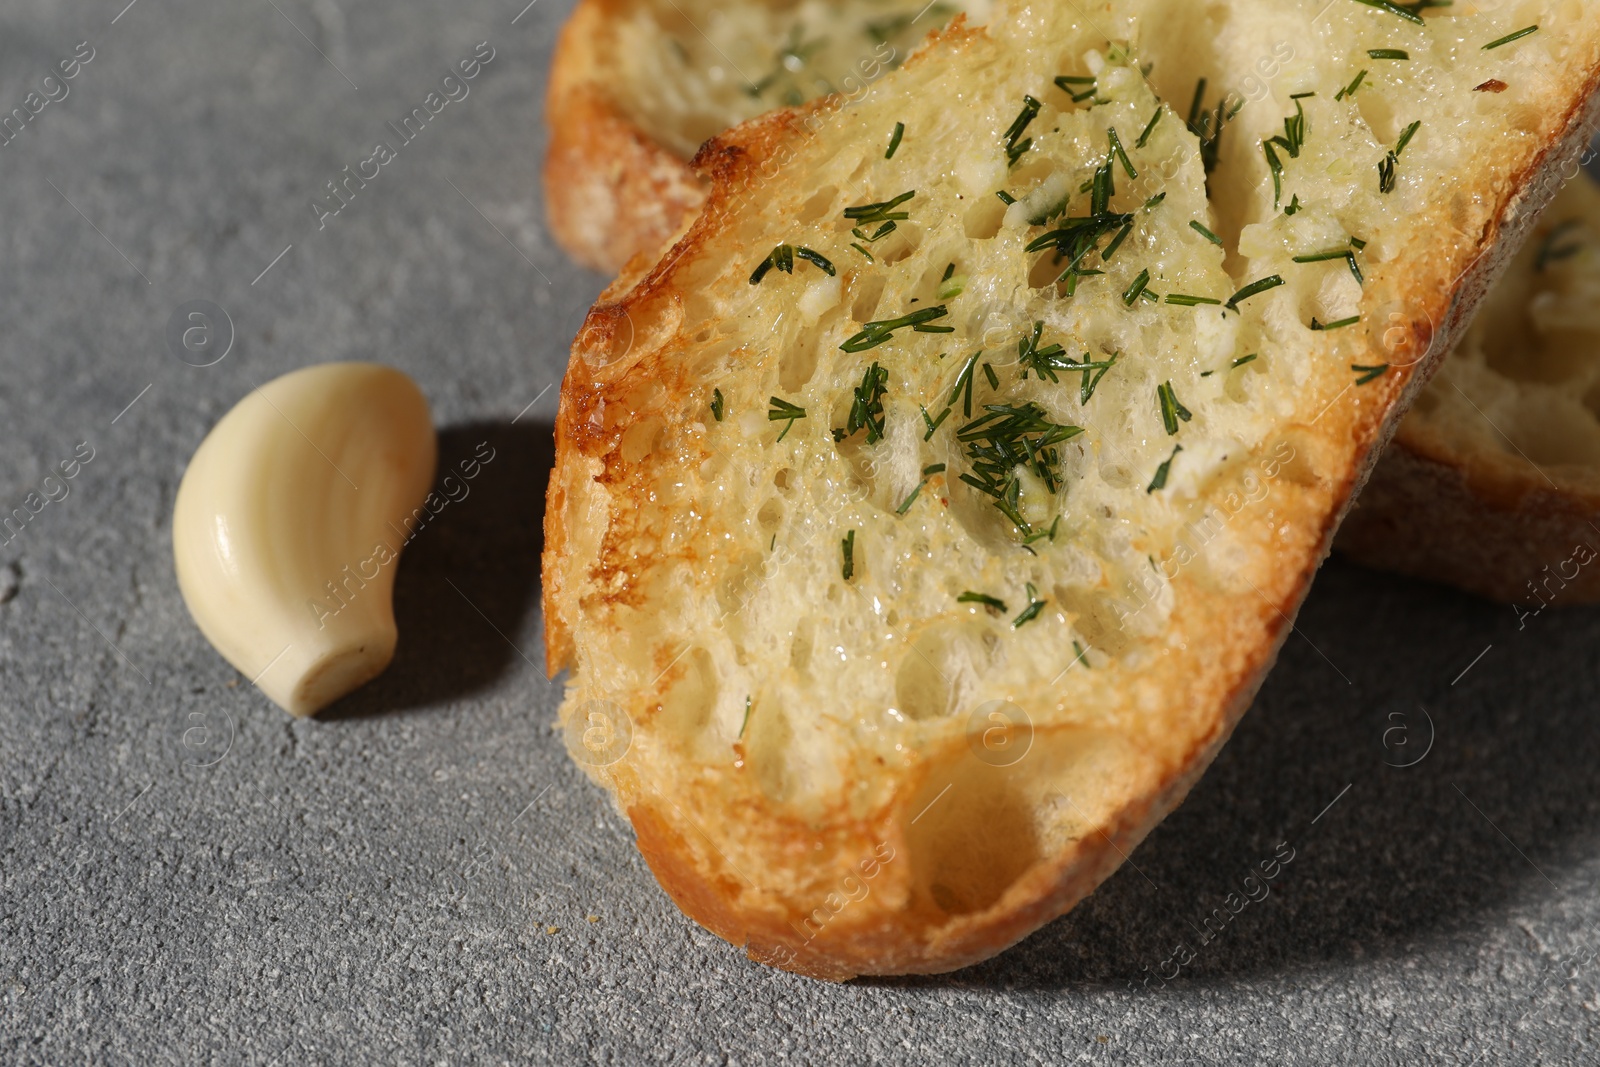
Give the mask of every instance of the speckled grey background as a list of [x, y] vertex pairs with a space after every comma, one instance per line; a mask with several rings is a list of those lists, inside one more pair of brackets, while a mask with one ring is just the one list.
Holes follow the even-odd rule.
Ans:
[[[988, 1062], [1595, 1063], [1600, 994], [1597, 611], [1551, 609], [1520, 628], [1510, 610], [1331, 563], [1255, 708], [1193, 797], [1083, 906], [991, 963], [944, 978], [823, 985], [761, 968], [684, 919], [658, 889], [605, 799], [569, 763], [551, 725], [558, 688], [542, 678], [536, 561], [551, 417], [567, 341], [604, 280], [566, 264], [546, 235], [534, 180], [544, 137], [539, 101], [564, 0], [239, 0], [9, 0], [0, 16], [0, 112], [11, 109], [84, 39], [96, 57], [0, 156], [0, 507], [8, 512], [82, 441], [96, 450], [70, 491], [0, 549], [0, 1061], [8, 1063]], [[447, 458], [490, 439], [498, 458], [409, 552], [399, 574], [400, 654], [388, 674], [317, 722], [291, 722], [212, 652], [187, 618], [171, 573], [169, 511], [186, 459], [214, 420], [255, 384], [302, 364], [344, 358], [382, 359], [416, 376], [435, 406]], [[321, 231], [309, 200], [347, 164], [353, 166], [481, 40], [496, 50], [485, 72]], [[228, 357], [207, 369], [186, 366], [165, 349], [168, 316], [195, 298], [225, 307], [237, 333]], [[1271, 890], [1201, 948], [1196, 927], [1283, 840], [1295, 851]], [[1165, 988], [1128, 989], [1184, 942], [1196, 956]]]

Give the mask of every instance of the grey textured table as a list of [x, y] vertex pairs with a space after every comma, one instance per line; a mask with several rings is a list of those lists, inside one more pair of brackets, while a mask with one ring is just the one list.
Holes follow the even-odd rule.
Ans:
[[[567, 341], [603, 280], [568, 265], [546, 236], [534, 180], [543, 142], [539, 99], [564, 0], [242, 0], [11, 0], [0, 15], [0, 115], [18, 105], [85, 39], [95, 56], [0, 154], [0, 504], [8, 513], [82, 442], [95, 454], [62, 498], [0, 547], [0, 1055], [4, 1063], [641, 1062], [1596, 1062], [1600, 996], [1600, 809], [1596, 803], [1600, 612], [1551, 609], [1520, 628], [1510, 609], [1330, 563], [1255, 708], [1191, 799], [1083, 906], [993, 962], [944, 978], [823, 985], [761, 968], [684, 919], [657, 888], [618, 816], [568, 761], [551, 722], [559, 688], [542, 677], [536, 563], [552, 413]], [[410, 372], [432, 398], [447, 459], [491, 440], [498, 458], [410, 551], [399, 574], [400, 654], [388, 674], [319, 721], [291, 722], [210, 650], [187, 617], [172, 578], [169, 510], [184, 463], [211, 424], [254, 384], [308, 362], [378, 358]], [[495, 51], [484, 71], [334, 217], [310, 204], [483, 40]], [[175, 308], [200, 298], [226, 308], [236, 334], [226, 359], [203, 369], [175, 359], [164, 338]], [[1260, 900], [1202, 947], [1199, 928], [1252, 867], [1287, 841], [1295, 856]], [[1130, 990], [1182, 943], [1194, 954], [1171, 983]]]

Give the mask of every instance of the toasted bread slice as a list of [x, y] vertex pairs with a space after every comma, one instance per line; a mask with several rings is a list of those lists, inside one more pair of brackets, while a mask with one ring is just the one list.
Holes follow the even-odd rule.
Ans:
[[[635, 262], [589, 313], [563, 384], [543, 557], [547, 666], [569, 672], [562, 713], [570, 751], [627, 815], [656, 877], [687, 914], [759, 960], [815, 976], [945, 971], [990, 956], [1066, 910], [1101, 882], [1184, 795], [1224, 742], [1270, 665], [1345, 509], [1400, 415], [1555, 189], [1540, 178], [1577, 155], [1600, 70], [1600, 4], [1522, 3], [1541, 29], [1494, 50], [1483, 48], [1518, 27], [1463, 7], [1428, 13], [1349, 0], [1109, 0], [1089, 19], [1074, 5], [1007, 6], [985, 31], [956, 25], [859, 94], [763, 115], [711, 140], [694, 161], [710, 189], [704, 209], [658, 263]], [[1197, 78], [1215, 86], [1287, 41], [1299, 42], [1263, 98], [1188, 126]], [[1405, 49], [1410, 59], [1373, 72], [1369, 49]], [[1473, 92], [1488, 77], [1508, 83], [1504, 93]]]
[[[1600, 295], [1600, 258], [1584, 251], [1551, 270], [1535, 269], [1540, 253], [1528, 250], [1513, 266], [1505, 292], [1488, 298], [1460, 361], [1432, 382], [1396, 435], [1393, 454], [1379, 464], [1335, 547], [1365, 564], [1453, 584], [1493, 599], [1525, 603], [1600, 601], [1600, 570], [1583, 562], [1600, 548], [1600, 430], [1590, 406], [1600, 402], [1600, 319], [1573, 305]], [[564, 34], [548, 99], [553, 141], [546, 168], [547, 202], [555, 231], [575, 257], [613, 273], [635, 254], [657, 250], [699, 210], [705, 187], [688, 165], [694, 151], [706, 138], [773, 105], [793, 105], [830, 91], [854, 91], [901, 61], [915, 38], [954, 13], [955, 5], [849, 0], [803, 4], [746, 3], [721, 20], [702, 8], [618, 0], [583, 0]], [[1578, 182], [1537, 237], [1558, 236], [1564, 248], [1584, 247], [1600, 226], [1600, 194]], [[1248, 90], [1262, 83], [1262, 71], [1251, 69], [1242, 80]], [[1556, 310], [1557, 321], [1529, 306], [1535, 297]], [[757, 82], [740, 82], [739, 68], [762, 72]], [[701, 23], [718, 28], [715, 40], [696, 31]]]
[[688, 163], [702, 142], [730, 127], [776, 107], [793, 106], [830, 93], [853, 95], [901, 63], [924, 37], [963, 10], [985, 16], [990, 0], [919, 0], [771, 0], [733, 5], [655, 0], [581, 0], [561, 33], [547, 90], [546, 114], [550, 137], [544, 169], [547, 216], [556, 239], [579, 261], [613, 275], [636, 253], [658, 251], [698, 212], [707, 188]]
[[1600, 265], [1600, 187], [1581, 174], [1566, 185], [1500, 283], [1489, 293], [1465, 338], [1423, 391], [1340, 532], [1335, 547], [1364, 563], [1449, 583], [1498, 600], [1529, 605], [1593, 603], [1600, 597], [1600, 524]]

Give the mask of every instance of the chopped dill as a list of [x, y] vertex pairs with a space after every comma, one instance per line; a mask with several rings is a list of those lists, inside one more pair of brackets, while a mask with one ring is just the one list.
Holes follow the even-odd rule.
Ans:
[[970, 418], [972, 413], [972, 387], [973, 371], [982, 352], [978, 350], [966, 362], [957, 377], [954, 388], [947, 403], [951, 406], [955, 405], [957, 399], [964, 394], [964, 417]]
[[1166, 433], [1170, 436], [1178, 433], [1180, 420], [1185, 423], [1192, 420], [1192, 413], [1178, 400], [1170, 380], [1157, 387], [1157, 396], [1162, 420]]
[[1237, 310], [1237, 305], [1245, 300], [1285, 284], [1284, 279], [1278, 275], [1272, 275], [1249, 284], [1238, 291], [1225, 303], [1229, 309]]
[[1191, 220], [1188, 226], [1207, 240], [1219, 247], [1224, 247], [1223, 242], [1218, 236], [1202, 223], [1197, 220]]
[[1143, 148], [1159, 122], [1164, 110], [1159, 104], [1154, 114], [1136, 142], [1136, 148]]
[[775, 268], [785, 273], [793, 273], [794, 247], [786, 244], [779, 244], [762, 261], [755, 269], [749, 277], [749, 284], [754, 285], [759, 284], [770, 270]]
[[1122, 295], [1122, 299], [1126, 306], [1131, 307], [1145, 292], [1151, 277], [1148, 269], [1143, 269]]
[[751, 285], [759, 284], [770, 270], [776, 269], [784, 273], [792, 274], [794, 269], [794, 260], [796, 256], [813, 264], [830, 276], [836, 276], [836, 268], [827, 258], [807, 247], [780, 244], [760, 263], [750, 276], [749, 281]]
[[792, 428], [795, 421], [806, 418], [807, 414], [804, 408], [774, 396], [769, 398], [770, 408], [768, 414], [769, 421], [786, 421], [787, 425], [777, 439], [780, 443]]
[[811, 249], [803, 246], [796, 246], [795, 255], [811, 263], [816, 266], [829, 276], [836, 276], [837, 271], [833, 264], [825, 257]]
[[1023, 108], [1004, 134], [1009, 165], [1014, 166], [1023, 154], [1031, 148], [1032, 137], [1022, 138], [1022, 134], [1037, 116], [1042, 106], [1041, 102], [1030, 95], [1025, 95]]
[[1046, 600], [1038, 599], [1036, 587], [1031, 583], [1026, 583], [1026, 589], [1030, 604], [1012, 621], [1012, 628], [1016, 629], [1035, 619], [1046, 605]]
[[932, 321], [946, 316], [948, 312], [945, 306], [937, 305], [918, 310], [896, 318], [866, 322], [862, 329], [839, 346], [841, 350], [852, 353], [868, 350], [889, 341], [895, 330], [910, 327], [914, 332], [933, 333], [954, 333], [954, 327], [929, 325]]
[[1021, 379], [1026, 380], [1031, 370], [1042, 380], [1047, 378], [1054, 383], [1059, 383], [1057, 372], [1070, 366], [1071, 362], [1064, 358], [1065, 350], [1059, 343], [1040, 347], [1044, 325], [1042, 321], [1036, 321], [1030, 335], [1018, 341], [1018, 359], [1022, 367]]
[[1121, 228], [1101, 255], [1102, 262], [1109, 262], [1133, 228], [1133, 223], [1128, 223]]
[[1408, 145], [1420, 127], [1421, 119], [1410, 124], [1401, 134], [1395, 146], [1379, 164], [1380, 184], [1380, 193], [1388, 194], [1395, 189], [1397, 180], [1397, 165], [1401, 154]]
[[1096, 362], [1090, 360], [1090, 353], [1085, 352], [1080, 362], [1074, 363], [1069, 359], [1068, 364], [1072, 370], [1081, 372], [1082, 376], [1080, 391], [1080, 405], [1086, 405], [1092, 397], [1101, 379], [1116, 364], [1121, 352], [1113, 353], [1108, 360]]
[[904, 516], [913, 505], [920, 494], [921, 490], [927, 485], [928, 478], [924, 477], [905, 499], [896, 510], [897, 515]]
[[1358, 283], [1364, 285], [1364, 277], [1361, 271], [1354, 252], [1347, 249], [1336, 249], [1329, 251], [1304, 255], [1293, 257], [1293, 262], [1300, 264], [1308, 264], [1329, 261], [1340, 260], [1344, 261]]
[[1172, 464], [1178, 454], [1183, 450], [1181, 444], [1175, 446], [1171, 454], [1158, 468], [1153, 479], [1147, 489], [1147, 495], [1165, 488]]
[[1404, 151], [1422, 124], [1420, 119], [1410, 124], [1402, 133], [1397, 142], [1393, 153], [1398, 157]]
[[1436, 6], [1432, 4], [1417, 4], [1414, 9], [1391, 0], [1355, 0], [1357, 2], [1394, 15], [1419, 25], [1425, 24], [1419, 12], [1424, 6]]
[[1116, 159], [1121, 165], [1130, 180], [1136, 179], [1139, 175], [1132, 165], [1127, 155], [1115, 127], [1108, 127], [1107, 131], [1108, 137], [1108, 154]]
[[845, 209], [843, 213], [844, 219], [868, 223], [904, 220], [909, 219], [909, 212], [893, 210], [916, 196], [915, 190], [910, 190], [886, 201], [854, 206]]
[[1221, 137], [1226, 124], [1235, 117], [1245, 102], [1240, 99], [1230, 111], [1226, 107], [1226, 96], [1219, 100], [1214, 112], [1202, 108], [1207, 82], [1206, 78], [1199, 78], [1189, 112], [1187, 127], [1200, 141], [1199, 149], [1204, 171], [1208, 177], [1217, 165], [1220, 157]]
[[1053, 543], [1062, 517], [1057, 515], [1048, 530], [1037, 531], [1024, 539], [1023, 543], [1025, 547], [1040, 540], [1047, 539]]
[[966, 590], [957, 597], [957, 603], [971, 603], [980, 604], [1002, 613], [1008, 610], [1007, 605], [998, 598], [985, 594]]
[[1335, 97], [1335, 101], [1341, 101], [1347, 97], [1352, 97], [1361, 86], [1368, 72], [1366, 69], [1362, 69], [1355, 77], [1349, 85], [1342, 89]]
[[875, 444], [883, 438], [885, 421], [883, 406], [883, 398], [887, 390], [888, 371], [875, 361], [865, 370], [860, 384], [855, 389], [845, 428], [832, 430], [834, 442], [842, 442], [863, 429], [867, 430], [866, 444]]
[[1514, 32], [1482, 46], [1482, 50], [1492, 50], [1530, 35], [1538, 31], [1540, 27], [1536, 24]]
[[[1080, 103], [1093, 97], [1097, 93], [1096, 78], [1092, 76], [1059, 76], [1052, 80], [1056, 86], [1069, 95], [1074, 103]], [[1072, 87], [1076, 85], [1085, 85], [1089, 88], [1080, 90]]]
[[985, 404], [985, 414], [957, 430], [957, 440], [965, 445], [973, 470], [960, 476], [962, 481], [992, 498], [994, 505], [1026, 537], [1034, 530], [1021, 513], [1019, 468], [1027, 468], [1042, 482], [1047, 492], [1054, 494], [1061, 489], [1060, 458], [1054, 446], [1084, 433], [1082, 427], [1054, 423], [1045, 411], [1035, 403], [1030, 402], [1022, 406]]

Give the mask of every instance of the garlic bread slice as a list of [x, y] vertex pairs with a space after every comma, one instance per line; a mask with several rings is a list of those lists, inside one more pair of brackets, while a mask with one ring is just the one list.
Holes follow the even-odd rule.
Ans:
[[[1600, 65], [1600, 3], [1530, 3], [1541, 30], [1514, 43], [1535, 60], [1505, 94], [1474, 93], [1505, 27], [1487, 14], [1419, 17], [1395, 4], [1261, 1], [1113, 0], [1096, 6], [1004, 4], [986, 30], [956, 25], [861, 93], [762, 115], [708, 142], [694, 163], [711, 188], [701, 213], [657, 263], [639, 260], [602, 295], [576, 340], [562, 395], [546, 523], [543, 589], [548, 669], [567, 672], [568, 748], [625, 812], [659, 881], [690, 916], [762, 961], [820, 977], [950, 970], [996, 953], [1078, 902], [1179, 802], [1225, 740], [1274, 658], [1344, 509], [1404, 409], [1553, 189], [1538, 180], [1576, 155]], [[1266, 99], [1236, 110], [1205, 90], [1287, 39], [1300, 42]], [[1411, 66], [1347, 92], [1374, 47], [1407, 50]]]

